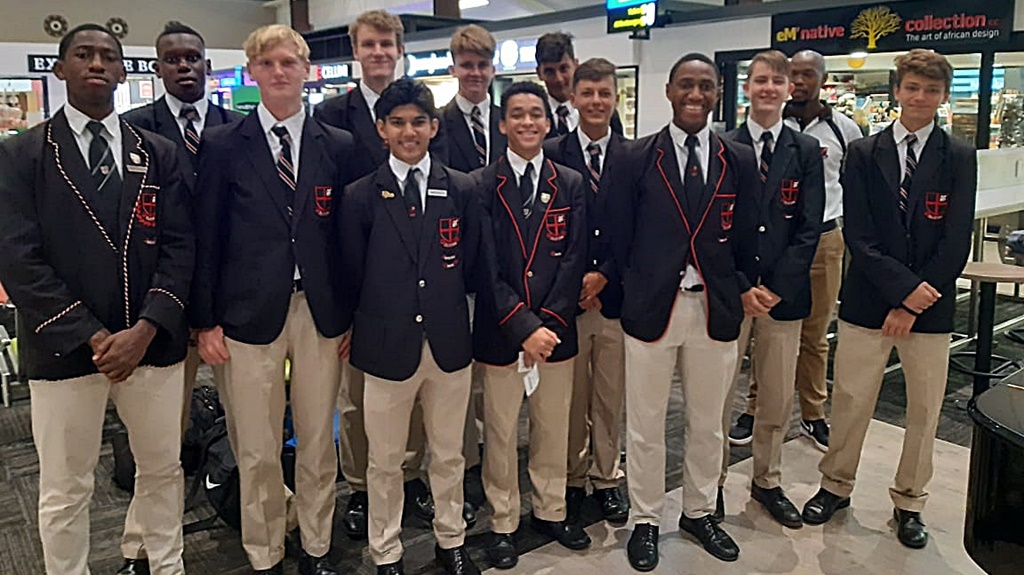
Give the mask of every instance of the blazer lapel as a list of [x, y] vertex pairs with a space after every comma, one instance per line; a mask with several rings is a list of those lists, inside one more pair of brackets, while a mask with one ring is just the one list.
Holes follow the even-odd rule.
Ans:
[[[438, 229], [440, 219], [449, 213], [448, 207], [451, 201], [448, 178], [440, 162], [432, 157], [430, 173], [427, 182], [427, 188], [428, 192], [426, 204], [424, 225], [419, 238], [418, 262], [421, 270], [430, 259], [431, 251], [439, 245], [435, 231]], [[446, 197], [430, 196], [429, 190], [444, 190], [449, 193]]]
[[524, 259], [528, 257], [526, 239], [523, 233], [526, 229], [526, 220], [522, 213], [522, 203], [516, 177], [506, 157], [502, 156], [499, 160], [496, 176], [496, 192], [510, 216], [512, 225], [516, 228]]
[[490, 109], [489, 125], [489, 134], [490, 138], [489, 145], [489, 163], [496, 161], [505, 153], [507, 146], [507, 138], [500, 130], [500, 122], [501, 110], [496, 106], [492, 105]]
[[137, 214], [140, 219], [144, 219], [148, 216], [155, 218], [155, 198], [143, 197], [143, 189], [150, 169], [151, 159], [149, 154], [144, 148], [141, 136], [128, 123], [121, 121], [122, 139], [122, 190], [119, 207], [119, 213], [121, 225], [120, 232], [124, 238], [125, 250], [130, 240], [133, 219]]
[[607, 168], [616, 156], [620, 147], [625, 141], [624, 137], [613, 132], [608, 143], [605, 156], [602, 161], [601, 180], [597, 197], [597, 205], [601, 207], [602, 214], [609, 200], [612, 190], [608, 189], [610, 182], [610, 178], [606, 177], [608, 173]]
[[688, 214], [687, 201], [680, 174], [676, 149], [668, 128], [666, 126], [658, 136], [656, 145], [658, 156], [656, 163], [660, 174], [668, 192], [673, 198], [687, 232], [692, 234], [691, 227], [696, 225], [696, 219], [691, 223], [695, 215]]
[[553, 204], [557, 190], [554, 181], [557, 176], [553, 169], [551, 161], [545, 158], [542, 165], [537, 187], [537, 193], [534, 201], [532, 214], [528, 221], [528, 230], [527, 237], [531, 243], [526, 247], [529, 253], [539, 242], [539, 235], [543, 227], [547, 209]]
[[262, 182], [266, 191], [282, 216], [289, 224], [292, 219], [289, 215], [285, 187], [277, 172], [276, 163], [256, 111], [254, 109], [243, 121], [243, 125], [239, 131], [245, 139], [245, 149], [242, 153]]
[[392, 221], [406, 250], [413, 261], [418, 261], [418, 246], [416, 238], [402, 191], [396, 178], [392, 172], [389, 164], [385, 163], [378, 168], [374, 178], [374, 187], [380, 193], [385, 209]]
[[466, 165], [477, 166], [478, 161], [478, 157], [473, 137], [462, 113], [454, 99], [446, 106], [444, 112], [446, 120], [450, 129], [449, 135], [454, 142], [458, 151], [466, 161]]
[[[918, 155], [919, 161], [912, 180], [908, 201], [908, 214], [914, 214], [916, 206], [924, 195], [937, 170], [945, 162], [948, 137], [942, 130], [935, 126], [923, 148]], [[907, 221], [912, 225], [914, 218], [910, 217]]]
[[725, 164], [724, 151], [724, 147], [717, 134], [711, 133], [709, 139], [709, 155], [708, 168], [705, 185], [703, 191], [698, 207], [698, 212], [695, 216], [698, 227], [703, 220], [704, 215], [719, 187], [719, 182], [722, 177]]
[[349, 109], [349, 116], [352, 120], [352, 125], [360, 141], [366, 146], [376, 165], [383, 164], [388, 155], [386, 145], [380, 137], [377, 131], [374, 119], [369, 110], [368, 104], [362, 93], [361, 88], [357, 86], [352, 91], [348, 101]]
[[767, 182], [765, 183], [762, 201], [763, 206], [767, 207], [775, 195], [774, 191], [780, 189], [782, 177], [786, 174], [790, 164], [798, 156], [798, 146], [796, 142], [788, 128], [784, 127], [773, 151], [772, 161], [769, 171]]
[[206, 119], [205, 118], [204, 128], [225, 124], [225, 110], [211, 102], [208, 105]]
[[[314, 193], [315, 187], [320, 181], [320, 176], [325, 160], [322, 155], [324, 131], [311, 117], [306, 117], [303, 127], [302, 143], [298, 165], [298, 176], [293, 205], [294, 216], [292, 220], [293, 228], [298, 225], [299, 215], [303, 213], [309, 201], [309, 196]], [[331, 192], [340, 194], [341, 190]]]
[[166, 97], [162, 97], [154, 103], [154, 124], [155, 132], [171, 140], [179, 147], [184, 147], [185, 144], [177, 122], [170, 110], [166, 101]]
[[874, 160], [878, 166], [887, 185], [888, 189], [888, 193], [897, 195], [901, 181], [902, 169], [899, 165], [899, 158], [894, 139], [891, 125], [883, 131], [879, 136], [874, 151]]

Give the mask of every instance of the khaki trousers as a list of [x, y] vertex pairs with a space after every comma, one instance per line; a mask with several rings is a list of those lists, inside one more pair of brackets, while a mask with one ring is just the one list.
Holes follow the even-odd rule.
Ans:
[[[760, 383], [752, 442], [753, 464], [752, 482], [763, 489], [773, 489], [780, 486], [782, 446], [790, 423], [794, 397], [794, 382], [802, 321], [779, 321], [766, 316], [757, 318], [745, 318], [741, 330], [738, 349], [745, 350], [751, 344], [751, 377]], [[719, 486], [724, 486], [728, 470], [730, 445], [727, 436], [731, 421], [732, 400], [735, 396], [736, 378], [733, 379], [733, 390], [727, 395], [722, 418], [723, 439], [723, 458]], [[737, 355], [737, 377], [743, 352]], [[751, 334], [754, 341], [750, 344]]]
[[896, 508], [912, 511], [922, 512], [929, 494], [924, 490], [933, 474], [932, 460], [935, 436], [947, 380], [950, 334], [926, 334], [914, 333], [902, 338], [885, 337], [880, 330], [866, 329], [840, 320], [838, 333], [839, 339], [835, 362], [835, 381], [833, 389], [830, 448], [818, 466], [822, 476], [821, 487], [837, 495], [847, 498], [852, 492], [868, 426], [872, 418], [882, 382], [885, 367], [893, 347], [897, 349], [905, 377], [907, 403], [904, 441], [894, 483], [888, 492]]
[[[368, 445], [366, 436], [363, 403], [365, 383], [365, 374], [346, 361], [342, 365], [342, 381], [336, 403], [341, 419], [338, 448], [342, 474], [352, 490], [367, 492]], [[420, 477], [425, 449], [425, 438], [422, 408], [416, 403], [410, 419], [409, 439], [403, 467], [406, 482]]]
[[[532, 488], [532, 506], [534, 515], [542, 520], [561, 521], [565, 519], [565, 498], [569, 411], [572, 392], [573, 360], [539, 364], [540, 383], [534, 393], [526, 398], [529, 410], [529, 475]], [[520, 410], [525, 396], [522, 373], [518, 373], [516, 363], [509, 366], [484, 365], [485, 445], [482, 479], [487, 498], [493, 509], [492, 531], [501, 534], [514, 533], [518, 527], [520, 516], [520, 499], [517, 442]]]
[[337, 463], [333, 435], [333, 420], [341, 369], [336, 353], [341, 337], [325, 338], [318, 333], [303, 291], [292, 295], [284, 328], [276, 340], [267, 345], [251, 345], [226, 338], [230, 359], [225, 368], [226, 381], [221, 396], [225, 406], [232, 441], [239, 467], [242, 509], [242, 543], [253, 569], [269, 569], [283, 559], [287, 517], [286, 492], [281, 464], [285, 403], [284, 363], [291, 359], [290, 400], [297, 443], [296, 456], [296, 489], [294, 500], [304, 550], [312, 556], [323, 556], [330, 548], [336, 492], [335, 486]]
[[[826, 337], [838, 297], [842, 281], [845, 247], [842, 230], [838, 228], [822, 234], [810, 270], [812, 305], [810, 315], [802, 321], [795, 384], [800, 405], [802, 418], [809, 421], [825, 419], [825, 405], [828, 395], [826, 379], [829, 345]], [[751, 378], [748, 399], [747, 413], [753, 416], [757, 398], [757, 378]]]
[[666, 331], [660, 339], [649, 343], [625, 335], [627, 452], [627, 473], [633, 523], [660, 524], [665, 493], [665, 422], [673, 376], [677, 365], [681, 373], [685, 413], [682, 511], [688, 518], [699, 518], [714, 512], [722, 454], [722, 409], [734, 375], [737, 358], [737, 341], [723, 342], [712, 340], [707, 334], [705, 294], [680, 291], [677, 296]]
[[567, 483], [570, 487], [586, 487], [588, 476], [595, 489], [615, 488], [623, 476], [620, 466], [621, 431], [624, 412], [625, 376], [623, 332], [619, 321], [605, 318], [598, 310], [591, 309], [576, 318], [579, 337], [579, 353], [575, 359], [572, 402], [570, 408]]
[[466, 469], [472, 468], [481, 465], [482, 461], [480, 447], [483, 442], [484, 398], [484, 370], [482, 365], [474, 361], [471, 366], [471, 393], [464, 428], [463, 453]]
[[[128, 507], [121, 547], [123, 557], [134, 559], [143, 559], [147, 556], [142, 535], [142, 527], [137, 517], [137, 506], [133, 504]], [[189, 428], [192, 394], [196, 381], [197, 370], [201, 362], [197, 347], [190, 345], [183, 365], [184, 385], [184, 392], [181, 425], [182, 437]], [[223, 390], [224, 372], [224, 365], [212, 366], [215, 387]]]
[[179, 457], [180, 445], [180, 402], [184, 366], [180, 363], [166, 368], [140, 367], [123, 383], [111, 384], [105, 376], [98, 374], [60, 381], [30, 381], [32, 429], [40, 467], [39, 528], [46, 570], [49, 575], [88, 575], [89, 531], [89, 505], [94, 490], [95, 470], [100, 451], [102, 430], [108, 399], [112, 400], [127, 429], [136, 466], [135, 489], [129, 508], [148, 552], [149, 571], [155, 575], [184, 575], [182, 527], [184, 487]]
[[393, 381], [366, 375], [363, 406], [367, 415], [366, 431], [369, 449], [369, 462], [367, 471], [369, 506], [369, 550], [374, 563], [379, 565], [397, 562], [402, 558], [403, 550], [400, 538], [404, 498], [402, 466], [408, 442], [409, 424], [415, 405], [421, 405], [430, 455], [428, 475], [435, 506], [434, 533], [441, 549], [460, 547], [464, 541], [466, 525], [462, 515], [464, 460], [462, 454], [464, 413], [468, 407], [471, 383], [471, 368], [467, 367], [452, 373], [446, 373], [436, 363], [429, 346], [425, 341], [419, 367], [412, 377], [403, 381]]

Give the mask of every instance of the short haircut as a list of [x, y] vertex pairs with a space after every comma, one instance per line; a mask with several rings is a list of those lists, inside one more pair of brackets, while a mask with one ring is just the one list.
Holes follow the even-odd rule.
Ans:
[[450, 50], [453, 56], [459, 53], [468, 53], [484, 57], [489, 59], [493, 59], [496, 51], [496, 41], [493, 35], [483, 27], [475, 24], [471, 24], [457, 29], [451, 38], [450, 45]]
[[931, 50], [916, 48], [895, 58], [896, 72], [896, 85], [900, 86], [905, 74], [916, 74], [931, 80], [943, 81], [947, 93], [950, 89], [953, 73], [952, 67], [945, 56]]
[[699, 53], [690, 53], [681, 57], [671, 68], [668, 80], [671, 83], [678, 69], [685, 63], [695, 61], [707, 64], [714, 70], [716, 80], [720, 80], [720, 75], [717, 65], [706, 55]]
[[75, 27], [65, 34], [59, 43], [58, 56], [58, 60], [64, 60], [69, 49], [76, 35], [81, 32], [92, 31], [98, 31], [107, 34], [114, 42], [117, 48], [119, 55], [123, 56], [123, 48], [119, 39], [107, 28], [98, 24], [92, 23], [86, 23]]
[[535, 50], [535, 59], [538, 65], [546, 63], [556, 63], [562, 60], [564, 56], [568, 55], [571, 60], [576, 58], [573, 45], [573, 35], [562, 32], [551, 32], [543, 35], [538, 39]]
[[395, 108], [407, 105], [414, 105], [420, 108], [431, 119], [436, 118], [437, 114], [432, 93], [428, 87], [420, 81], [409, 78], [400, 78], [387, 86], [380, 96], [374, 107], [376, 118], [383, 121]]
[[825, 78], [826, 74], [826, 64], [823, 56], [818, 51], [807, 49], [796, 52], [790, 62], [795, 59], [807, 59], [813, 61], [818, 72], [821, 78]]
[[548, 95], [544, 88], [534, 82], [526, 81], [520, 81], [513, 84], [503, 91], [501, 98], [501, 120], [505, 119], [510, 98], [516, 95], [525, 94], [537, 96], [542, 101], [546, 116], [551, 116], [550, 105], [548, 101]]
[[768, 50], [760, 52], [753, 57], [751, 61], [748, 69], [753, 69], [754, 65], [760, 63], [766, 65], [772, 72], [789, 77], [791, 69], [791, 64], [789, 59], [783, 52], [776, 50]]
[[404, 25], [399, 17], [384, 10], [377, 9], [365, 12], [359, 15], [353, 23], [349, 25], [348, 32], [352, 40], [353, 47], [357, 44], [358, 29], [366, 26], [370, 27], [382, 32], [393, 32], [396, 37], [396, 42], [398, 46], [403, 46]]
[[575, 71], [573, 78], [573, 89], [581, 81], [585, 80], [590, 81], [601, 81], [611, 76], [617, 88], [616, 66], [609, 61], [603, 58], [591, 58], [580, 64]]
[[200, 43], [205, 47], [205, 40], [200, 33], [191, 27], [179, 21], [168, 21], [163, 30], [158, 36], [156, 40], [157, 45], [164, 36], [176, 34], [184, 34], [193, 36], [199, 39]]
[[310, 53], [309, 47], [305, 40], [298, 32], [287, 26], [279, 24], [272, 24], [255, 29], [246, 39], [243, 44], [243, 48], [248, 59], [252, 60], [283, 43], [292, 43], [302, 58], [308, 60]]

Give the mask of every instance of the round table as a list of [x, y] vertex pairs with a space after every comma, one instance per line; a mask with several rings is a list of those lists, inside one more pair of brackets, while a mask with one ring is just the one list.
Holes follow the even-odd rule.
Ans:
[[[989, 388], [990, 380], [1008, 375], [1010, 368], [1020, 369], [1020, 364], [1010, 358], [992, 355], [992, 349], [994, 326], [994, 317], [997, 283], [1024, 283], [1024, 267], [992, 262], [968, 262], [960, 277], [981, 283], [975, 352], [960, 352], [951, 354], [951, 364], [955, 369], [974, 376], [973, 394], [975, 397]], [[973, 369], [958, 361], [958, 358], [973, 358]], [[998, 359], [1001, 363], [996, 369], [992, 369], [992, 358]]]

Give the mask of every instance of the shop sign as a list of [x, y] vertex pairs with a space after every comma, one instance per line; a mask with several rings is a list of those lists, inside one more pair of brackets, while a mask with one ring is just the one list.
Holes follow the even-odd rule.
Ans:
[[351, 66], [348, 64], [329, 64], [325, 65], [319, 65], [319, 75], [321, 79], [347, 79], [351, 77]]
[[654, 27], [657, 15], [657, 1], [647, 0], [606, 0], [607, 18], [607, 33], [613, 33], [631, 31]]
[[[126, 58], [123, 60], [126, 73], [131, 74], [155, 74], [158, 59], [154, 58]], [[46, 73], [51, 72], [53, 66], [59, 58], [55, 55], [33, 55], [31, 54], [27, 56], [28, 62], [28, 71], [32, 73]]]
[[1009, 41], [1014, 17], [1014, 0], [986, 0], [982, 2], [964, 2], [956, 0], [894, 2], [776, 15], [772, 19], [772, 47], [791, 54], [800, 49], [811, 49], [824, 53], [839, 54], [860, 51], [897, 51], [917, 48], [942, 49], [977, 44], [1005, 43]]
[[[493, 63], [497, 73], [521, 71], [534, 71], [537, 65], [535, 57], [536, 39], [528, 40], [506, 40], [498, 44]], [[413, 78], [449, 75], [449, 67], [454, 64], [450, 50], [409, 53], [405, 57], [405, 75]]]

